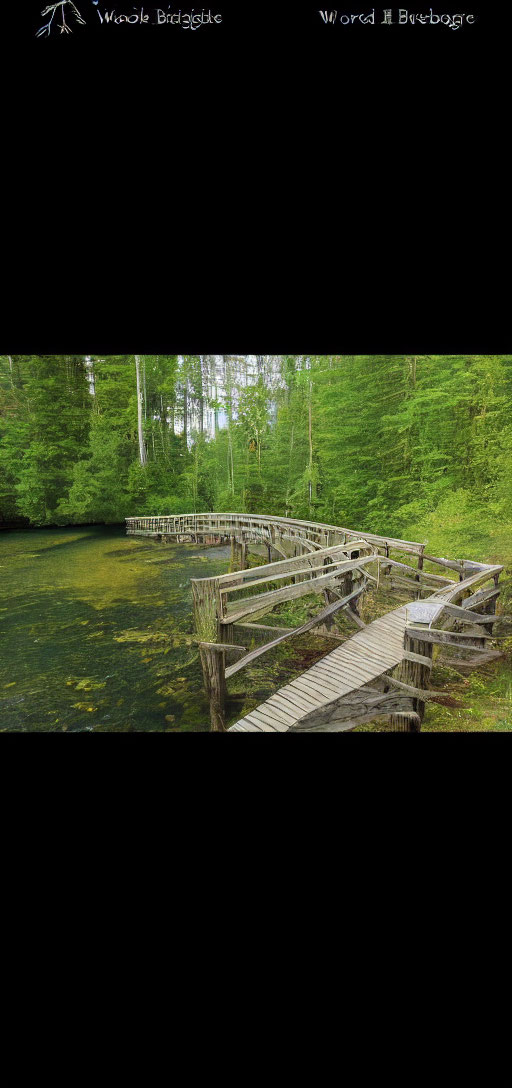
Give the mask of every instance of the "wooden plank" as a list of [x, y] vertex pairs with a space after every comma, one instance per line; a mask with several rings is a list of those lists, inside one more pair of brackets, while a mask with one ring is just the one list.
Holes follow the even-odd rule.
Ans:
[[269, 564], [265, 564], [242, 571], [233, 572], [217, 577], [222, 587], [237, 582], [241, 585], [248, 580], [260, 576], [261, 581], [270, 580], [272, 574], [287, 571], [293, 572], [296, 568], [306, 563], [310, 564], [312, 569], [322, 566], [324, 558], [328, 558], [334, 555], [342, 554], [356, 546], [365, 547], [367, 541], [361, 540], [349, 545], [339, 544], [319, 550], [307, 558], [303, 556], [289, 557], [284, 560]]
[[462, 561], [458, 560], [448, 560], [444, 558], [431, 556], [424, 553], [424, 560], [434, 563], [438, 565], [453, 569], [459, 572], [463, 570]]
[[328, 686], [321, 681], [324, 703], [330, 702], [355, 690], [369, 682], [374, 677], [356, 677], [347, 673], [342, 677], [334, 681], [334, 686]]
[[282, 694], [284, 689], [280, 689], [275, 695], [279, 695], [279, 698], [286, 698], [286, 703], [294, 706], [297, 717], [309, 712], [317, 707], [319, 705], [311, 701], [302, 691], [299, 696], [297, 688], [293, 692], [287, 691], [285, 696]]
[[356, 669], [350, 664], [336, 664], [331, 662], [330, 664], [318, 663], [319, 676], [325, 675], [338, 685], [346, 684], [352, 681], [354, 677], [364, 683], [371, 677], [368, 670]]
[[304, 699], [309, 702], [314, 706], [318, 706], [317, 695], [299, 688], [294, 680], [279, 690], [287, 697], [291, 697], [297, 695], [300, 699]]
[[397, 648], [394, 649], [388, 642], [387, 647], [384, 643], [378, 644], [367, 642], [359, 642], [357, 650], [356, 647], [351, 648], [349, 654], [359, 653], [361, 657], [366, 658], [369, 665], [373, 662], [380, 663], [381, 660], [390, 661], [395, 660], [397, 655], [401, 651], [398, 649], [399, 644], [401, 649], [401, 644], [397, 643]]
[[[252, 712], [248, 713], [241, 721], [250, 725], [253, 725], [256, 729], [261, 730], [262, 728], [261, 724], [255, 721], [252, 717]], [[236, 723], [239, 724], [241, 723]]]
[[307, 694], [309, 694], [312, 699], [316, 701], [317, 706], [325, 702], [325, 691], [321, 690], [318, 685], [311, 683], [302, 675], [293, 681], [293, 683], [300, 691], [303, 690]]
[[266, 704], [262, 704], [264, 710], [257, 709], [252, 712], [252, 716], [258, 723], [258, 721], [268, 729], [278, 732], [283, 732], [287, 730], [291, 724], [295, 724], [292, 718], [289, 722], [285, 722], [270, 711]]
[[340, 677], [347, 677], [355, 675], [359, 675], [368, 679], [374, 675], [375, 667], [371, 663], [366, 660], [361, 660], [360, 655], [337, 661], [330, 661], [328, 665], [324, 664], [325, 659], [317, 664], [325, 669], [332, 669], [336, 671]]
[[[353, 645], [345, 643], [339, 648], [346, 652], [342, 654], [338, 654], [332, 660], [336, 662], [345, 661], [358, 661], [368, 667], [372, 667], [373, 663], [382, 659], [383, 654], [382, 645], [375, 644], [375, 645], [360, 643]], [[398, 650], [393, 654], [389, 648], [386, 656], [394, 659]]]
[[355, 595], [359, 591], [355, 590], [346, 597], [329, 604], [328, 607], [323, 610], [300, 627], [287, 631], [268, 643], [266, 643], [252, 651], [235, 664], [226, 669], [226, 678], [228, 678], [262, 655], [278, 645], [292, 635], [300, 635], [308, 631], [341, 608], [345, 606]]
[[[408, 636], [422, 641], [436, 643], [445, 643], [449, 645], [457, 645], [457, 642], [452, 642], [452, 639], [461, 640], [470, 639], [474, 641], [476, 635], [463, 632], [454, 632], [441, 629], [427, 628], [407, 627], [405, 632]], [[492, 639], [493, 636], [487, 633], [478, 631], [478, 639]], [[473, 643], [467, 643], [470, 647]]]
[[427, 665], [430, 668], [432, 668], [432, 661], [429, 657], [409, 651], [404, 651], [403, 656], [403, 660], [407, 660], [409, 661]]
[[336, 691], [339, 696], [344, 695], [361, 687], [364, 687], [375, 679], [375, 669], [368, 673], [362, 673], [349, 670], [345, 670], [342, 676], [337, 679], [336, 684]]
[[276, 727], [278, 723], [271, 721], [262, 715], [258, 707], [242, 720], [248, 722], [251, 726], [256, 727], [261, 731], [280, 731], [280, 729]]
[[387, 643], [394, 643], [402, 638], [405, 627], [405, 619], [400, 628], [382, 624], [375, 628], [371, 625], [366, 631], [355, 636], [354, 642], [359, 646], [370, 646], [380, 648]]
[[[443, 608], [443, 614], [458, 620], [464, 623], [471, 623], [479, 625], [493, 622], [498, 618], [496, 614], [483, 614], [476, 612], [464, 607], [446, 603]], [[494, 591], [498, 594], [499, 590]]]
[[376, 639], [358, 642], [358, 648], [362, 648], [366, 651], [381, 656], [382, 654], [387, 655], [391, 654], [394, 655], [399, 652], [403, 642], [403, 632], [393, 634], [384, 632], [380, 638]]
[[234, 585], [221, 586], [221, 591], [225, 596], [236, 591], [244, 590], [259, 586], [268, 582], [276, 582], [284, 579], [307, 574], [312, 576], [311, 580], [318, 576], [318, 572], [323, 571], [324, 573], [335, 569], [348, 562], [354, 562], [346, 558], [333, 561], [329, 566], [324, 567], [323, 563], [315, 566], [301, 567], [283, 572], [273, 573], [268, 573], [269, 569], [269, 565], [267, 565], [267, 575], [257, 579]]
[[466, 598], [462, 607], [465, 609], [471, 609], [499, 596], [501, 591], [500, 587], [494, 587], [487, 590], [481, 590]]
[[232, 652], [242, 655], [246, 652], [246, 647], [237, 644], [223, 643], [214, 643], [206, 642], [203, 640], [198, 640], [200, 645], [204, 646], [210, 649], [221, 650]]
[[402, 569], [411, 572], [415, 581], [423, 582], [425, 580], [441, 581], [445, 584], [450, 580], [442, 576], [434, 574], [430, 572], [418, 569], [406, 564], [393, 560], [388, 557], [379, 555], [379, 567], [392, 567]]
[[305, 712], [294, 711], [292, 714], [289, 709], [284, 711], [283, 712], [282, 707], [269, 700], [267, 703], [263, 704], [264, 710], [276, 718], [278, 712], [282, 714], [282, 718], [277, 719], [282, 723], [283, 731], [287, 729], [299, 719]]
[[331, 582], [354, 568], [360, 560], [345, 563], [334, 570], [310, 580], [276, 590], [267, 592], [251, 597], [227, 604], [225, 614], [221, 621], [223, 624], [236, 622], [238, 619], [257, 611], [261, 611], [264, 605], [268, 609], [285, 600], [293, 600], [312, 593], [318, 593]]
[[387, 679], [391, 685], [405, 691], [412, 696], [420, 699], [423, 701], [436, 697], [442, 696], [445, 693], [438, 691], [434, 691], [430, 689], [419, 689], [411, 685], [398, 680], [394, 676], [389, 676]]
[[335, 681], [320, 673], [312, 674], [311, 670], [296, 679], [296, 683], [303, 682], [311, 685], [318, 690], [320, 694], [324, 697], [332, 692], [335, 696], [338, 692], [338, 687]]
[[289, 696], [285, 697], [281, 694], [281, 690], [278, 690], [272, 697], [273, 702], [278, 708], [282, 709], [286, 712], [291, 714], [298, 718], [305, 712], [312, 708], [304, 702], [301, 706]]
[[292, 628], [275, 625], [268, 625], [251, 622], [238, 622], [234, 625], [244, 629], [248, 629], [258, 631], [264, 631], [278, 633], [294, 633], [297, 628]]
[[[465, 593], [467, 589], [474, 585], [487, 581], [503, 571], [503, 565], [489, 566], [486, 570], [481, 571], [459, 583], [454, 583], [450, 587], [438, 590], [432, 595], [438, 597], [445, 598], [450, 602], [455, 601]], [[467, 599], [467, 606], [472, 607], [475, 602], [471, 596]]]
[[336, 731], [352, 728], [357, 724], [371, 720], [376, 717], [385, 717], [405, 714], [419, 721], [419, 715], [413, 710], [411, 697], [392, 692], [386, 693], [381, 692], [376, 696], [362, 695], [360, 699], [353, 702], [343, 701], [337, 706], [328, 706], [303, 719], [291, 728], [291, 732], [306, 731]]
[[476, 655], [462, 660], [459, 656], [449, 657], [443, 654], [438, 659], [438, 663], [448, 665], [458, 671], [464, 672], [472, 670], [504, 656], [501, 651], [482, 650], [481, 653], [474, 654]]
[[258, 707], [256, 710], [276, 721], [276, 722], [286, 726], [293, 723], [296, 719], [296, 715], [285, 712], [272, 704], [272, 697]]

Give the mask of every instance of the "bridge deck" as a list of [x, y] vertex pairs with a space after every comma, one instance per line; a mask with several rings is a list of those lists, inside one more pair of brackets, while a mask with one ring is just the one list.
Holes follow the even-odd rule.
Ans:
[[374, 621], [323, 658], [293, 681], [282, 688], [242, 719], [230, 727], [230, 731], [287, 731], [314, 709], [318, 709], [374, 680], [400, 663], [403, 657], [407, 606], [404, 605]]

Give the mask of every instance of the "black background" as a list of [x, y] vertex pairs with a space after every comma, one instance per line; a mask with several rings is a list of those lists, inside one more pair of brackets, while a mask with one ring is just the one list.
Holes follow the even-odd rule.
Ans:
[[[12, 351], [289, 351], [293, 352], [508, 351], [510, 346], [507, 300], [508, 173], [506, 163], [508, 92], [506, 80], [510, 16], [492, 5], [467, 5], [479, 22], [456, 31], [440, 26], [324, 26], [313, 4], [239, 1], [211, 7], [223, 14], [223, 25], [190, 32], [168, 27], [101, 27], [91, 0], [78, 4], [88, 23], [69, 36], [36, 39], [42, 4], [21, 0], [3, 6], [5, 224], [10, 238], [4, 250], [5, 302]], [[115, 10], [132, 12], [134, 5], [119, 3]], [[461, 10], [439, 3], [437, 12]], [[340, 10], [372, 10], [355, 4]]]

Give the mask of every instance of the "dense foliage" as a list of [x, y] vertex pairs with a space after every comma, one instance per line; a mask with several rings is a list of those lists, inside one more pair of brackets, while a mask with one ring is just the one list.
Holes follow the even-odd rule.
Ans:
[[213, 509], [284, 514], [419, 539], [435, 537], [440, 524], [457, 532], [459, 540], [488, 551], [490, 525], [512, 522], [512, 356], [108, 356], [0, 356], [0, 520], [28, 519], [31, 525], [122, 521], [125, 516]]

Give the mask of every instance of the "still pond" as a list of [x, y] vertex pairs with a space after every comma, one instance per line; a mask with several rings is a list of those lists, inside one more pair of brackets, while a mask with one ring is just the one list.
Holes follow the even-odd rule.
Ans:
[[87, 527], [0, 533], [0, 624], [2, 643], [0, 666], [0, 731], [208, 731], [209, 711], [203, 693], [197, 647], [194, 640], [190, 578], [214, 575], [228, 570], [229, 547], [199, 549], [192, 546], [158, 545], [154, 542], [125, 536], [124, 527], [107, 528]]

